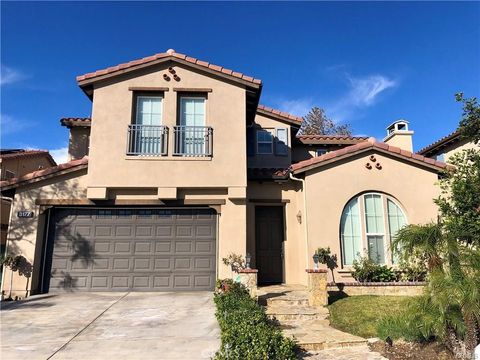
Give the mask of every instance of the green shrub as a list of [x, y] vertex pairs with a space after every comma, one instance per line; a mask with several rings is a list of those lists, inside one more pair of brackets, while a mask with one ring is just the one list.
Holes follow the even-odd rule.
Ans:
[[353, 271], [352, 275], [355, 279], [360, 282], [389, 282], [394, 281], [398, 278], [395, 273], [392, 269], [385, 265], [380, 265], [376, 263], [372, 260], [367, 257], [362, 257], [358, 262], [356, 259], [353, 263], [354, 273]]
[[279, 329], [275, 325], [270, 322], [262, 307], [251, 297], [245, 287], [241, 284], [237, 283], [233, 283], [227, 292], [215, 294], [216, 315], [221, 331], [221, 347], [214, 357], [217, 359], [247, 359], [252, 360], [273, 359], [284, 360], [295, 359], [295, 344], [293, 340], [284, 337]]

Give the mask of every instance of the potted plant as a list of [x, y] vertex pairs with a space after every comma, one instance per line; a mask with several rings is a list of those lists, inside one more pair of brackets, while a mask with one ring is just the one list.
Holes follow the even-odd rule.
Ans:
[[314, 257], [318, 258], [318, 262], [325, 265], [331, 271], [332, 277], [333, 282], [335, 282], [334, 275], [334, 271], [333, 271], [337, 266], [338, 268], [337, 259], [337, 255], [335, 254], [332, 255], [329, 247], [325, 247], [327, 248], [318, 248], [315, 253]]

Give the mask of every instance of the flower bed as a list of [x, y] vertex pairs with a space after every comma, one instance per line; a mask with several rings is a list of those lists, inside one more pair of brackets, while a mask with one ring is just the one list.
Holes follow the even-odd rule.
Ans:
[[344, 283], [329, 283], [327, 287], [328, 294], [337, 297], [341, 294], [346, 296], [369, 295], [392, 296], [416, 296], [421, 295], [426, 284], [426, 282], [346, 282]]
[[215, 294], [216, 315], [221, 331], [221, 349], [215, 354], [215, 359], [272, 359], [285, 360], [296, 359], [294, 341], [283, 336], [280, 329], [270, 322], [261, 306], [257, 304], [256, 300], [250, 297], [249, 293], [243, 285], [236, 283], [230, 283], [227, 287], [223, 286], [224, 291]]

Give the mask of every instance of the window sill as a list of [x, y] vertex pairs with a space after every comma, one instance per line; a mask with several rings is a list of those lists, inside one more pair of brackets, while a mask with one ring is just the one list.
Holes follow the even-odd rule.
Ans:
[[196, 157], [190, 156], [192, 157], [172, 156], [125, 156], [125, 160], [149, 161], [212, 161], [213, 157], [209, 156], [201, 157]]

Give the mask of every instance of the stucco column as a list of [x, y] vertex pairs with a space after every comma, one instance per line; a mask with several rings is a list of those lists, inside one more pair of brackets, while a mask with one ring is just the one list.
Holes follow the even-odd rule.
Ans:
[[306, 271], [308, 275], [308, 300], [310, 306], [319, 307], [324, 306], [328, 304], [327, 279], [327, 270], [323, 269], [307, 269]]
[[238, 282], [246, 286], [251, 296], [255, 298], [257, 297], [257, 278], [258, 270], [256, 269], [238, 269], [236, 277], [235, 275], [234, 281]]

